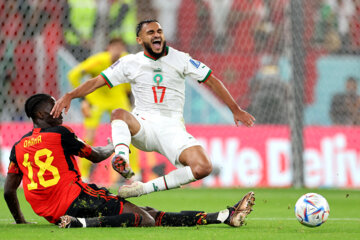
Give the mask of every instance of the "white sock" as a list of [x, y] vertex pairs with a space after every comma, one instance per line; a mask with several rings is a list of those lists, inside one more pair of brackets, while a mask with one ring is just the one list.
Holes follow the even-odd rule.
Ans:
[[196, 180], [193, 175], [190, 166], [185, 166], [187, 167], [180, 168], [175, 170], [164, 176], [160, 177], [157, 178], [148, 182], [144, 183], [144, 188], [146, 193], [150, 193], [156, 191], [161, 191], [180, 187], [182, 185], [187, 184]]
[[81, 227], [86, 228], [87, 227], [86, 223], [85, 218], [76, 218], [78, 219], [80, 223], [82, 223], [83, 226]]
[[115, 150], [115, 154], [119, 154], [123, 155], [126, 161], [129, 162], [129, 146], [131, 142], [131, 136], [130, 131], [127, 124], [122, 120], [114, 120], [111, 122], [112, 134], [112, 139]]
[[224, 221], [228, 218], [230, 211], [229, 213], [229, 209], [225, 209], [221, 211], [218, 213], [218, 215], [217, 220], [221, 222], [222, 223], [226, 222]]

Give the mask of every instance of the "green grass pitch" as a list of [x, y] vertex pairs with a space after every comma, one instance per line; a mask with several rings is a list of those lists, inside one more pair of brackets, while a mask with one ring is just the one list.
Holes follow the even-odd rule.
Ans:
[[[360, 239], [360, 190], [306, 189], [251, 189], [255, 192], [256, 202], [253, 212], [248, 216], [246, 225], [240, 228], [233, 228], [223, 224], [216, 225], [189, 227], [178, 227], [174, 228], [166, 227], [138, 228], [98, 228], [76, 229], [60, 229], [56, 226], [49, 223], [44, 219], [34, 214], [30, 206], [26, 202], [23, 194], [20, 190], [18, 194], [20, 199], [23, 212], [28, 221], [37, 222], [37, 224], [21, 225], [13, 224], [13, 220], [3, 198], [0, 199], [0, 239], [34, 239], [38, 240], [47, 239], [64, 239], [68, 240], [91, 239], [140, 239], [144, 240], [151, 239], [157, 240], [162, 239], [180, 240], [195, 239], [219, 239], [223, 240], [228, 239], [277, 239], [335, 239], [339, 240]], [[156, 193], [129, 200], [134, 203], [143, 206], [150, 206], [167, 211], [194, 210], [202, 210], [209, 212], [217, 211], [223, 209], [228, 205], [233, 205], [250, 189], [196, 189], [185, 188], [163, 192]], [[316, 192], [326, 197], [330, 206], [330, 217], [324, 225], [316, 228], [309, 228], [298, 223], [294, 215], [294, 204], [301, 195], [308, 192]], [[3, 189], [0, 193], [3, 197]]]

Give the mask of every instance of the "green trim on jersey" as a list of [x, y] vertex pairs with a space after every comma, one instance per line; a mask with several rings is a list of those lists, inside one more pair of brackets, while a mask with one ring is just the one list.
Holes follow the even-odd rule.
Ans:
[[[152, 60], [156, 61], [161, 58], [162, 56], [159, 58], [157, 58], [157, 59], [149, 55], [146, 55], [145, 50], [144, 52], [144, 56]], [[169, 46], [166, 46], [166, 49], [165, 54], [166, 52], [165, 56], [168, 54], [169, 50]]]
[[208, 73], [202, 81], [197, 81], [200, 83], [204, 83], [210, 76], [212, 72], [211, 68]]
[[103, 76], [103, 77], [111, 88], [113, 87], [112, 83], [110, 81], [106, 76], [104, 73], [99, 74], [102, 76]]
[[114, 148], [116, 148], [118, 146], [123, 145], [127, 147], [128, 149], [129, 147], [127, 144], [123, 143], [119, 143], [115, 145]]
[[167, 182], [165, 176], [163, 176], [164, 182], [166, 189], [167, 190], [169, 190]]

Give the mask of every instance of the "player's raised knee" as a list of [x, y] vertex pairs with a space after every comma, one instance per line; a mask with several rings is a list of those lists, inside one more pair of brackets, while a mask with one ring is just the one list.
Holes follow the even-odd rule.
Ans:
[[196, 179], [200, 179], [204, 178], [209, 175], [211, 174], [212, 170], [212, 166], [211, 162], [204, 162], [199, 164], [198, 164], [192, 167], [191, 169], [193, 174]]
[[123, 109], [119, 108], [114, 110], [113, 110], [111, 114], [111, 121], [118, 119], [122, 120], [126, 120], [127, 116], [128, 116], [129, 112]]

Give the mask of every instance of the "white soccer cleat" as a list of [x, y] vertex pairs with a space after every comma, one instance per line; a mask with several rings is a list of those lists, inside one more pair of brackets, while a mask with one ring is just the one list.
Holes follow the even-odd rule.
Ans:
[[255, 199], [254, 192], [249, 192], [236, 204], [232, 208], [228, 209], [230, 210], [230, 215], [229, 220], [227, 224], [234, 227], [239, 227], [243, 225], [245, 221], [246, 216], [251, 213], [252, 209], [252, 206], [255, 205]]
[[129, 185], [127, 185], [121, 186], [118, 191], [118, 195], [122, 198], [138, 197], [142, 195], [146, 194], [144, 186], [144, 183], [137, 181], [136, 181]]

